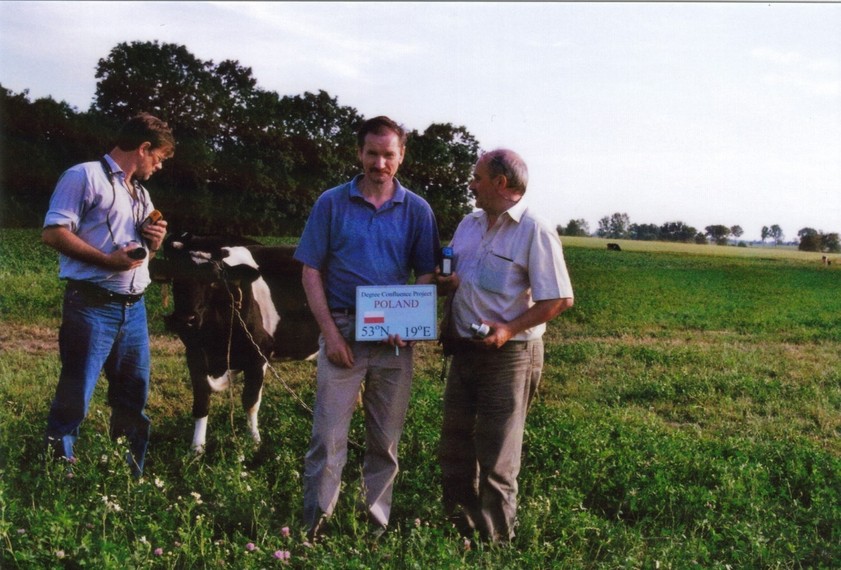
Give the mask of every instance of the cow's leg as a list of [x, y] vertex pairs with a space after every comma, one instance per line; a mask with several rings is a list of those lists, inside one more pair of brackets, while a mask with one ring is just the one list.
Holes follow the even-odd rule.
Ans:
[[202, 453], [205, 448], [208, 417], [210, 404], [211, 388], [207, 376], [199, 373], [191, 373], [193, 393], [193, 402], [192, 413], [194, 420], [194, 432], [191, 447], [194, 452], [198, 453]]
[[228, 371], [220, 377], [203, 376], [195, 375], [193, 383], [194, 398], [193, 405], [193, 415], [195, 422], [193, 439], [191, 447], [195, 453], [203, 453], [206, 442], [206, 436], [211, 393], [222, 391], [228, 388], [231, 382], [231, 376], [234, 372]]
[[264, 377], [267, 364], [264, 363], [261, 367], [245, 372], [244, 387], [242, 395], [242, 404], [247, 416], [250, 433], [255, 444], [259, 445], [261, 441], [258, 426], [258, 414], [261, 401]]
[[197, 454], [200, 454], [204, 452], [206, 441], [206, 436], [208, 417], [206, 416], [195, 419], [193, 439], [191, 446], [192, 450]]

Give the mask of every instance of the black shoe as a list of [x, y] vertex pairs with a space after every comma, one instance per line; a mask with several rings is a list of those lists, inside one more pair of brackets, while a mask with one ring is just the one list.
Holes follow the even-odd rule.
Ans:
[[314, 544], [322, 539], [326, 536], [326, 527], [327, 517], [323, 514], [313, 527], [306, 532], [307, 542]]

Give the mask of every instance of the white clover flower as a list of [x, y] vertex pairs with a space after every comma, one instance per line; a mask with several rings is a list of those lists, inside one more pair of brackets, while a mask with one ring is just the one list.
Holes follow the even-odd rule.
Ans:
[[102, 497], [104, 503], [107, 510], [113, 512], [122, 512], [122, 508], [115, 500], [111, 500], [113, 497], [106, 496]]

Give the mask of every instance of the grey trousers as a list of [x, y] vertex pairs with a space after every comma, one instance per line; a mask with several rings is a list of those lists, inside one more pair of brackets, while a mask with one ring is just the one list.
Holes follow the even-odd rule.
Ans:
[[[409, 402], [413, 370], [412, 365], [413, 351], [411, 347], [400, 348], [399, 357], [392, 346], [377, 342], [350, 342], [354, 357], [354, 366], [350, 369], [337, 367], [327, 360], [322, 337], [317, 363], [317, 389], [310, 446], [305, 458], [304, 481], [304, 525], [313, 533], [322, 518], [331, 516], [339, 496], [342, 472], [347, 460], [348, 432], [360, 389], [364, 382], [363, 405], [365, 416], [365, 451], [363, 465], [363, 495], [370, 521], [383, 526], [388, 525], [391, 508], [393, 484], [398, 472], [398, 447]], [[334, 317], [345, 338], [350, 338], [353, 327], [352, 317]]]
[[454, 354], [445, 390], [442, 434], [439, 453], [443, 482], [443, 506], [446, 513], [464, 535], [477, 530], [483, 538], [495, 541], [507, 541], [514, 537], [517, 503], [517, 479], [520, 469], [523, 435], [528, 408], [538, 388], [543, 366], [543, 341], [537, 340], [525, 342], [509, 342], [498, 350], [471, 349]]

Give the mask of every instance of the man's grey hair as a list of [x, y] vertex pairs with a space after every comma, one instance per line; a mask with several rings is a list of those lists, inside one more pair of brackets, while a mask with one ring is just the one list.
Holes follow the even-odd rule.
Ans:
[[526, 190], [528, 182], [528, 169], [526, 164], [520, 155], [513, 151], [508, 149], [497, 149], [484, 153], [481, 157], [485, 162], [492, 177], [503, 175], [507, 178], [507, 187], [515, 190], [520, 194], [524, 194]]

